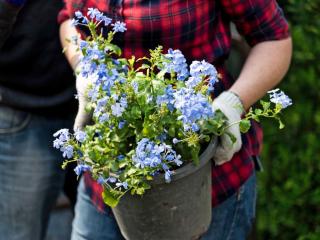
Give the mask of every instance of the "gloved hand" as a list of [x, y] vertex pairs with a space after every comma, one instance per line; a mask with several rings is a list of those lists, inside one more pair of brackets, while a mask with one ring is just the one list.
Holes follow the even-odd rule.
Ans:
[[[219, 137], [220, 138], [213, 158], [217, 166], [229, 161], [233, 156], [237, 152], [241, 149], [242, 143], [240, 130], [239, 123], [233, 125], [228, 128], [226, 132], [233, 135], [237, 142], [232, 142], [231, 138], [226, 133]], [[232, 123], [240, 121], [242, 113], [244, 113], [243, 105], [242, 105], [241, 101], [237, 95], [228, 91], [226, 91], [221, 94], [213, 101], [212, 106], [213, 111], [220, 109], [225, 116], [226, 116], [228, 120], [228, 124], [232, 124]]]
[[87, 94], [89, 85], [93, 83], [91, 81], [90, 83], [90, 78], [85, 78], [80, 75], [82, 74], [77, 74], [81, 64], [78, 64], [78, 65], [75, 72], [76, 72], [77, 76], [76, 81], [76, 86], [78, 97], [79, 104], [78, 109], [78, 110], [73, 127], [74, 131], [79, 130], [81, 130], [87, 125], [91, 122], [92, 116], [92, 112], [87, 112], [86, 109], [86, 105], [88, 104], [89, 100]]

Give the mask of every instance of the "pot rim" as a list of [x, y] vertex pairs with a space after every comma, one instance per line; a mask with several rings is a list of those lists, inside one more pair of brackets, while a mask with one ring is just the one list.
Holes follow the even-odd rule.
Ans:
[[[208, 161], [212, 159], [217, 145], [218, 139], [217, 137], [213, 137], [207, 147], [200, 156], [200, 160], [198, 165], [197, 166], [192, 162], [189, 163], [184, 166], [173, 171], [171, 172], [173, 172], [171, 176], [171, 183], [178, 180], [187, 175], [189, 175], [197, 171], [203, 167]], [[153, 178], [150, 182], [151, 185], [167, 184], [169, 184], [165, 182], [165, 178], [163, 173], [161, 173]]]

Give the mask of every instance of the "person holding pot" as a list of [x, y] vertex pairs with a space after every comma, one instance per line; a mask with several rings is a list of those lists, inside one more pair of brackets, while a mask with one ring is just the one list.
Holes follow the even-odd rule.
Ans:
[[[23, 0], [0, 0], [0, 240], [40, 240], [45, 239], [50, 213], [62, 188], [66, 174], [61, 168], [62, 157], [53, 148], [51, 142], [53, 133], [63, 127], [72, 126], [77, 108], [77, 103], [74, 99], [75, 89], [73, 72], [63, 54], [59, 38], [59, 26], [57, 22], [57, 16], [63, 5], [63, 1]], [[71, 186], [72, 178], [68, 179], [69, 197], [77, 185]], [[77, 184], [75, 175], [73, 181]]]
[[[280, 82], [287, 70], [290, 62], [292, 45], [287, 22], [280, 7], [275, 0], [252, 0], [248, 1], [228, 0], [210, 1], [206, 0], [172, 1], [162, 1], [150, 0], [146, 1], [108, 0], [99, 1], [65, 0], [65, 7], [59, 14], [61, 40], [66, 49], [65, 54], [74, 71], [79, 61], [79, 52], [66, 39], [70, 39], [79, 32], [84, 36], [88, 33], [86, 29], [81, 27], [75, 28], [70, 23], [76, 11], [86, 13], [89, 7], [97, 8], [115, 21], [125, 22], [127, 30], [116, 37], [115, 43], [123, 49], [123, 57], [130, 58], [133, 54], [138, 58], [148, 54], [148, 50], [161, 45], [166, 49], [171, 48], [181, 50], [188, 61], [204, 59], [214, 65], [221, 77], [220, 81], [215, 85], [213, 109], [221, 109], [231, 123], [240, 120], [242, 114], [268, 91]], [[254, 161], [260, 154], [262, 143], [262, 130], [258, 123], [253, 122], [250, 130], [245, 134], [240, 134], [239, 125], [233, 125], [228, 131], [237, 138], [234, 144], [227, 135], [220, 137], [218, 148], [213, 157], [214, 163], [212, 169], [212, 221], [208, 231], [200, 239], [245, 239], [249, 233], [255, 216], [256, 188], [255, 166]], [[109, 208], [104, 204], [101, 195], [102, 187], [93, 180], [90, 176], [85, 174], [80, 183], [78, 190], [78, 198], [73, 226], [72, 240], [91, 239], [119, 239], [123, 238]], [[238, 78], [234, 80], [227, 71], [224, 64], [229, 55], [231, 44], [230, 24], [231, 20], [235, 24], [238, 30], [245, 38], [251, 47], [248, 57]], [[85, 99], [80, 98], [78, 114], [76, 118], [74, 128], [81, 128], [90, 121], [90, 115], [84, 111]], [[83, 92], [85, 87], [77, 82], [78, 92]]]

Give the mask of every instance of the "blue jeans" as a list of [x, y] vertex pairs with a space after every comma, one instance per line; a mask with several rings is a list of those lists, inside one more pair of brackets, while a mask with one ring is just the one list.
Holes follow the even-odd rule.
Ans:
[[[212, 209], [212, 220], [208, 232], [200, 239], [205, 240], [245, 240], [250, 231], [255, 215], [256, 191], [256, 178], [253, 174], [238, 191], [238, 192], [218, 206]], [[85, 190], [83, 178], [78, 187], [78, 197], [75, 212], [75, 218], [73, 222], [72, 240], [119, 240], [124, 239], [121, 234], [119, 229], [110, 209], [106, 213], [101, 213], [93, 206], [91, 201]]]
[[58, 194], [62, 186], [64, 174], [61, 168], [62, 155], [52, 147], [53, 138], [52, 134], [60, 128], [70, 127], [72, 122], [72, 118], [66, 119], [40, 116], [0, 105], [0, 239], [11, 240], [39, 240], [44, 238], [50, 212], [56, 200]]

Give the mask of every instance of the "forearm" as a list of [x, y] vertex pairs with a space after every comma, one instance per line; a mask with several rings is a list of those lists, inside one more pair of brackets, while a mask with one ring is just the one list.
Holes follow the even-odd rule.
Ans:
[[292, 50], [292, 45], [291, 38], [286, 38], [288, 39], [273, 41], [268, 41], [260, 43], [253, 47], [250, 52], [239, 77], [230, 89], [230, 90], [238, 95], [242, 101], [245, 109], [247, 109], [258, 100], [265, 95], [265, 93], [279, 83], [287, 71], [290, 63]]
[[75, 27], [71, 25], [71, 20], [66, 20], [68, 21], [63, 22], [60, 27], [60, 38], [64, 51], [64, 53], [71, 67], [75, 70], [76, 66], [79, 62], [81, 54], [78, 50], [78, 46], [69, 41], [75, 36], [79, 36], [77, 37], [80, 38], [80, 36]]

